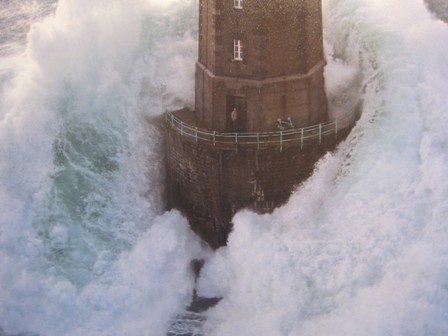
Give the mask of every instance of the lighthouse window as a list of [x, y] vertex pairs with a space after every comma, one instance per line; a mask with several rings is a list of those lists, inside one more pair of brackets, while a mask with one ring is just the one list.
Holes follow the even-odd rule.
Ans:
[[234, 8], [241, 9], [243, 8], [242, 5], [243, 0], [234, 0]]
[[234, 40], [234, 60], [238, 61], [242, 61], [242, 45], [241, 40]]

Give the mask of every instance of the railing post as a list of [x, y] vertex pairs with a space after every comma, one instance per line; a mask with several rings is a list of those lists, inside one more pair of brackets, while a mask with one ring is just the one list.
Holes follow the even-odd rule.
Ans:
[[280, 152], [282, 152], [283, 148], [283, 131], [280, 131]]
[[[333, 128], [335, 139], [339, 138], [339, 130], [341, 123], [338, 118], [328, 122], [317, 124], [303, 128], [291, 130], [292, 132], [288, 130], [281, 130], [277, 132], [264, 132], [242, 133], [243, 145], [250, 144], [253, 146], [253, 139], [256, 135], [256, 144], [257, 152], [261, 151], [261, 144], [273, 145], [278, 144], [275, 139], [278, 135], [280, 138], [279, 150], [283, 153], [283, 145], [289, 141], [294, 141], [300, 131], [300, 146], [303, 150], [305, 139], [305, 132], [307, 132], [307, 140], [315, 141], [316, 127], [318, 127], [318, 132], [319, 144], [322, 144], [324, 135], [330, 134]], [[171, 128], [175, 130], [183, 137], [194, 138], [195, 143], [198, 144], [201, 135], [201, 141], [211, 142], [212, 139], [214, 150], [218, 141], [228, 145], [231, 144], [231, 138], [234, 137], [233, 141], [235, 145], [239, 145], [239, 132], [225, 133], [218, 138], [220, 132], [203, 130], [195, 125], [191, 125], [176, 117], [176, 116], [165, 109], [165, 118], [167, 128], [171, 123]], [[345, 126], [345, 119], [342, 119], [342, 131]], [[334, 126], [330, 125], [334, 122]], [[285, 137], [285, 131], [286, 133], [286, 140]]]
[[321, 144], [322, 140], [322, 124], [319, 124], [319, 144]]
[[301, 149], [303, 149], [304, 137], [304, 128], [301, 128]]
[[338, 134], [338, 119], [336, 119], [335, 122], [335, 138], [337, 138]]

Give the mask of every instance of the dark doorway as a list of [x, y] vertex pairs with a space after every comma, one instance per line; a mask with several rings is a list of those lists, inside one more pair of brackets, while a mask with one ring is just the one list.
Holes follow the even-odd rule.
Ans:
[[[246, 97], [240, 96], [227, 96], [227, 114], [226, 118], [227, 122], [227, 126], [226, 131], [229, 132], [246, 132], [247, 128], [247, 108]], [[237, 111], [237, 119], [235, 123], [232, 122], [231, 113], [235, 107]]]

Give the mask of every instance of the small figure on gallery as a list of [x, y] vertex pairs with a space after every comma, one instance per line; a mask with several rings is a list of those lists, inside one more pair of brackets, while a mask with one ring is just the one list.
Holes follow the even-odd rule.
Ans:
[[238, 113], [236, 108], [234, 108], [231, 113], [230, 118], [231, 116], [232, 127], [232, 131], [235, 132], [237, 131], [237, 125]]

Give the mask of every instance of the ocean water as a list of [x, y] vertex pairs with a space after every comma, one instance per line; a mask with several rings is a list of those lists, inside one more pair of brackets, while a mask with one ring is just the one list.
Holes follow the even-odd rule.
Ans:
[[195, 39], [196, 6], [188, 1], [168, 2], [135, 1], [132, 6], [126, 1], [85, 1], [81, 0], [41, 1], [1, 1], [0, 94], [0, 306], [0, 334], [13, 335], [26, 332], [43, 335], [164, 335], [175, 315], [189, 303], [194, 281], [189, 262], [207, 252], [189, 230], [187, 222], [176, 212], [164, 213], [163, 190], [164, 175], [162, 134], [157, 120], [163, 107], [192, 101], [192, 85], [197, 45]]
[[202, 295], [224, 298], [202, 316], [196, 316], [195, 333], [206, 335], [354, 335], [438, 336], [448, 334], [448, 136], [446, 130], [448, 101], [447, 24], [437, 19], [445, 14], [439, 1], [438, 16], [431, 13], [422, 0], [370, 0], [323, 0], [327, 60], [326, 79], [333, 115], [363, 100], [362, 116], [349, 138], [317, 164], [314, 176], [297, 188], [289, 203], [269, 215], [260, 216], [244, 210], [237, 214], [228, 246], [212, 253], [192, 234], [185, 219], [177, 212], [165, 212], [162, 132], [158, 123], [163, 109], [194, 104], [194, 65], [197, 55], [197, 1], [117, 0], [2, 0], [0, 10], [0, 335], [165, 335], [189, 302], [195, 285], [189, 262], [197, 257], [207, 260], [196, 287]]

